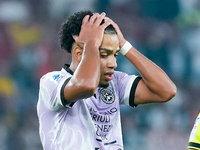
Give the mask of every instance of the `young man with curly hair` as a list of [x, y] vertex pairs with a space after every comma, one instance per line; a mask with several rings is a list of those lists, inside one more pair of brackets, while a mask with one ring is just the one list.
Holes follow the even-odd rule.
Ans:
[[[72, 61], [70, 65], [64, 65], [61, 71], [55, 71], [48, 73], [41, 78], [40, 85], [39, 98], [37, 108], [40, 126], [40, 137], [44, 150], [122, 150], [123, 146], [120, 116], [120, 105], [125, 104], [134, 107], [139, 104], [143, 104], [157, 102], [164, 102], [168, 101], [176, 95], [176, 86], [165, 73], [165, 72], [135, 49], [124, 37], [117, 24], [107, 17], [105, 13], [100, 14], [89, 11], [81, 11], [69, 17], [67, 21], [62, 26], [60, 34], [60, 44], [63, 49], [71, 53], [72, 57]], [[125, 73], [113, 70], [117, 67], [116, 57], [120, 51], [133, 65], [139, 71], [142, 76], [129, 75]]]

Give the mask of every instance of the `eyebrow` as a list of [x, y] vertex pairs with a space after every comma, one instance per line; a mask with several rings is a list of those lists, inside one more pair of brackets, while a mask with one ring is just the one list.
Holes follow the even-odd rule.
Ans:
[[[113, 51], [113, 50], [105, 48], [99, 48], [99, 50], [112, 51]], [[116, 52], [116, 53], [120, 51], [120, 50], [119, 48]]]

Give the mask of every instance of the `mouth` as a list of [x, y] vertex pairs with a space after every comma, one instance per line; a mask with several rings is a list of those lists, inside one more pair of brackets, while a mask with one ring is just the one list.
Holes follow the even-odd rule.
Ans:
[[109, 72], [104, 74], [106, 79], [109, 81], [113, 79], [112, 75], [113, 75], [114, 72]]

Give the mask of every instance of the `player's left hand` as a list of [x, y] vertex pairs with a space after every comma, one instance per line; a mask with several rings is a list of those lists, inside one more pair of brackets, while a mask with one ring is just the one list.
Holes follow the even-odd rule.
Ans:
[[123, 35], [118, 25], [112, 20], [108, 17], [105, 17], [104, 20], [109, 21], [107, 20], [111, 21], [111, 24], [115, 29], [117, 33], [119, 41], [119, 47], [121, 48], [126, 42], [126, 40]]

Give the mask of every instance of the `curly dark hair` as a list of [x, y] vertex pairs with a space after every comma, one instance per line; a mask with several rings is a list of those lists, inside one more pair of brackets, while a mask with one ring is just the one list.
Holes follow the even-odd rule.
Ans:
[[[79, 35], [81, 28], [83, 18], [87, 15], [90, 15], [90, 18], [93, 14], [93, 12], [89, 10], [84, 10], [86, 11], [82, 11], [75, 13], [71, 16], [62, 24], [59, 34], [59, 39], [61, 48], [70, 53], [71, 53], [72, 46], [75, 41], [72, 36], [75, 35]], [[110, 25], [105, 29], [104, 34], [117, 34], [113, 26], [111, 25]], [[103, 20], [101, 24], [104, 23], [104, 20]]]

